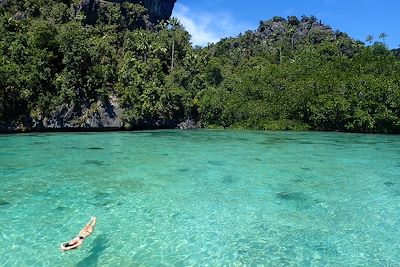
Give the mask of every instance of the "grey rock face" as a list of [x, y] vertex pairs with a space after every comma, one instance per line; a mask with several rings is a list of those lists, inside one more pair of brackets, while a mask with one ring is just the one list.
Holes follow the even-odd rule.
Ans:
[[99, 101], [90, 105], [76, 106], [77, 105], [67, 106], [62, 106], [49, 118], [45, 118], [32, 126], [33, 130], [41, 127], [49, 129], [100, 129], [115, 129], [122, 128], [123, 125], [121, 117], [122, 111], [119, 106], [115, 101], [111, 100], [105, 103]]
[[127, 122], [122, 119], [123, 110], [119, 105], [116, 98], [111, 97], [106, 103], [99, 101], [92, 103], [87, 103], [80, 105], [69, 105], [65, 104], [58, 107], [50, 116], [37, 118], [25, 117], [19, 121], [0, 124], [0, 132], [48, 131], [88, 131], [125, 130], [164, 129], [192, 129], [201, 128], [201, 123], [192, 119], [188, 119], [178, 124], [177, 120], [173, 120], [158, 118], [146, 118]]
[[259, 28], [255, 33], [256, 38], [261, 40], [272, 45], [286, 37], [286, 36], [290, 36], [292, 45], [294, 45], [300, 42], [309, 41], [313, 42], [315, 44], [321, 43], [322, 41], [334, 38], [335, 34], [331, 27], [323, 24], [314, 17], [306, 17], [299, 20], [295, 17], [289, 17], [287, 22], [285, 19], [279, 17], [275, 17], [271, 20], [265, 21], [261, 24]]
[[81, 0], [80, 4], [77, 9], [77, 11], [83, 11], [88, 17], [90, 23], [95, 15], [96, 11], [97, 12], [100, 2], [105, 3], [109, 2], [114, 3], [119, 3], [128, 2], [136, 4], [140, 4], [144, 6], [148, 10], [149, 14], [150, 21], [155, 22], [168, 19], [171, 17], [174, 5], [177, 0], [109, 0], [105, 1], [97, 0]]
[[176, 2], [176, 0], [145, 0], [143, 1], [133, 1], [136, 2], [143, 2], [144, 6], [149, 10], [150, 16], [150, 20], [155, 21], [166, 20], [170, 18], [172, 14], [173, 9]]
[[201, 123], [199, 122], [197, 122], [191, 119], [187, 119], [187, 120], [178, 124], [177, 127], [179, 129], [196, 129], [201, 128]]
[[392, 51], [395, 56], [399, 58], [400, 58], [400, 48], [396, 49], [393, 49]]
[[59, 107], [49, 116], [36, 118], [26, 117], [19, 121], [0, 124], [0, 132], [38, 131], [65, 130], [115, 130], [122, 129], [123, 125], [122, 116], [122, 110], [115, 99], [111, 99], [105, 103], [100, 101], [91, 104], [87, 103], [82, 105], [63, 105]]
[[[150, 19], [152, 22], [156, 22], [169, 19], [171, 17], [174, 6], [177, 0], [81, 0], [79, 4], [74, 11], [77, 13], [83, 11], [87, 16], [91, 17], [95, 12], [96, 14], [98, 7], [99, 9], [100, 2], [103, 3], [112, 2], [117, 3], [128, 2], [136, 4], [140, 4], [144, 6], [149, 12]], [[10, 0], [0, 0], [0, 6], [6, 6]]]

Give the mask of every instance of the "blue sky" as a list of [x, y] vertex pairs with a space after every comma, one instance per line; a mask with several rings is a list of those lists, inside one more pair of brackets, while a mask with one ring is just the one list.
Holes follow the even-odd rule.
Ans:
[[266, 20], [275, 16], [285, 17], [292, 15], [300, 16], [305, 15], [314, 15], [324, 23], [332, 26], [334, 30], [339, 30], [348, 33], [351, 37], [364, 42], [367, 36], [371, 35], [378, 39], [379, 34], [383, 32], [387, 34], [386, 42], [390, 48], [400, 48], [400, 0], [280, 0], [276, 1], [266, 0], [177, 0], [174, 11], [173, 16], [178, 18], [192, 36], [192, 44], [197, 45], [205, 45], [210, 42], [215, 42], [224, 37], [235, 36], [247, 30], [255, 30], [258, 26], [260, 20]]

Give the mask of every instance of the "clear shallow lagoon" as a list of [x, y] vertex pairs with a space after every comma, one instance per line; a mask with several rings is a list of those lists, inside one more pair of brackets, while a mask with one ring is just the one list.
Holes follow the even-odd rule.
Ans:
[[[150, 132], [0, 135], [0, 266], [222, 266], [260, 266], [400, 266], [400, 136], [340, 134], [336, 133], [310, 133], [198, 130], [194, 131], [158, 131]], [[79, 250], [65, 253], [60, 252], [59, 245], [74, 236], [92, 215], [98, 216], [98, 223], [94, 233]]]

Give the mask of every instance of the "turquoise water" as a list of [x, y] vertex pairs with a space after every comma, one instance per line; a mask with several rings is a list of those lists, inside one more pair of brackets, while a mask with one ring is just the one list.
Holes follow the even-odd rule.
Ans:
[[[25, 134], [0, 136], [0, 266], [256, 266], [399, 266], [400, 258], [400, 137], [329, 133], [303, 133], [198, 130], [194, 131], [156, 131], [152, 132]], [[98, 222], [95, 231], [77, 251], [61, 253], [58, 245], [74, 236], [92, 215], [97, 216]]]

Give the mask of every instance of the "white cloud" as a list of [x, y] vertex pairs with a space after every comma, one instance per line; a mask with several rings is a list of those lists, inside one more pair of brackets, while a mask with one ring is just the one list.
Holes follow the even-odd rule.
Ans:
[[173, 13], [173, 17], [177, 18], [192, 36], [192, 41], [193, 45], [205, 46], [209, 43], [214, 43], [225, 37], [232, 37], [237, 35], [244, 30], [249, 29], [248, 25], [235, 22], [229, 14], [225, 12], [206, 13], [204, 12], [196, 12], [181, 4], [177, 3]]

